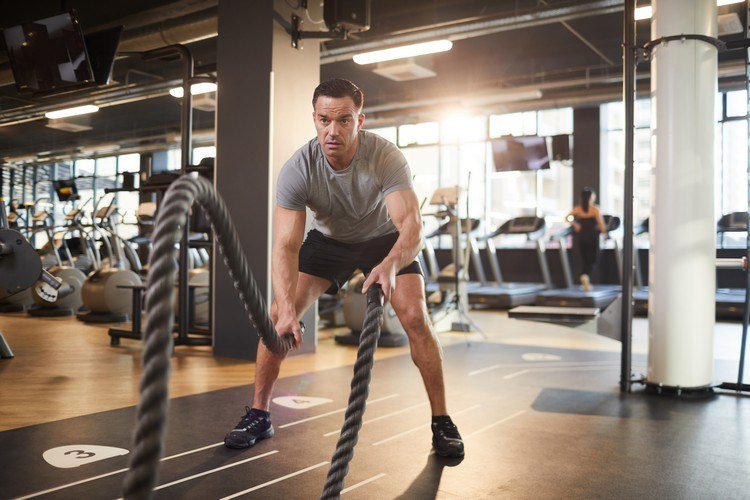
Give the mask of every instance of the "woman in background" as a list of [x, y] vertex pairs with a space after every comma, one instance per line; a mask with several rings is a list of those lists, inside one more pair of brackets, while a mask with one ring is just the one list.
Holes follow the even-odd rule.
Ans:
[[591, 188], [585, 187], [581, 193], [580, 204], [575, 206], [565, 219], [572, 223], [574, 230], [574, 246], [578, 249], [583, 265], [580, 281], [584, 291], [591, 290], [590, 279], [597, 261], [599, 250], [599, 233], [606, 237], [607, 233], [606, 227], [598, 207], [594, 204], [596, 200], [596, 195]]

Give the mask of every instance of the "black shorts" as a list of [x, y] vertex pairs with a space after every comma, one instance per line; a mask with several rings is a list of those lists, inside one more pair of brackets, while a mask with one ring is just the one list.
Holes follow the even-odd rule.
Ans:
[[[299, 253], [299, 271], [311, 275], [329, 280], [333, 283], [326, 293], [335, 294], [351, 277], [358, 268], [366, 275], [386, 257], [399, 237], [398, 233], [392, 233], [360, 243], [346, 243], [338, 241], [323, 234], [316, 229], [309, 231]], [[419, 262], [415, 260], [399, 271], [396, 275], [411, 274], [423, 275]]]

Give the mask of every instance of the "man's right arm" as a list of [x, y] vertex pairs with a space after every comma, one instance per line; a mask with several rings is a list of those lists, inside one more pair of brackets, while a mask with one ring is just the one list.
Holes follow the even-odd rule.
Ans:
[[277, 205], [274, 216], [274, 238], [272, 258], [272, 280], [274, 292], [275, 312], [275, 327], [280, 336], [286, 333], [294, 333], [295, 339], [295, 347], [300, 347], [302, 340], [302, 333], [298, 322], [295, 301], [298, 272], [299, 251], [301, 247], [304, 235], [306, 212], [302, 210], [295, 210], [287, 209]]

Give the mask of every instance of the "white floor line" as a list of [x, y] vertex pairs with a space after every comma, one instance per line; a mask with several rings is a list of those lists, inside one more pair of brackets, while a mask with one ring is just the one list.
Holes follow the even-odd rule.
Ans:
[[89, 478], [84, 479], [71, 483], [66, 484], [58, 487], [51, 488], [46, 490], [33, 493], [22, 497], [19, 497], [15, 500], [23, 500], [36, 497], [57, 491], [102, 478], [126, 472], [129, 469], [124, 468]]
[[611, 365], [592, 366], [572, 367], [552, 367], [536, 368], [527, 370], [533, 372], [546, 372], [569, 371], [593, 371], [604, 370], [618, 367], [620, 364], [613, 364]]
[[154, 488], [154, 491], [170, 487], [174, 485], [217, 472], [233, 467], [278, 453], [278, 450], [272, 450], [272, 451], [256, 456], [251, 457], [243, 460], [212, 469], [190, 476], [164, 484]]
[[[390, 437], [384, 439], [373, 443], [372, 445], [375, 446], [388, 442], [426, 427], [430, 427], [430, 424], [424, 424], [419, 426], [412, 428]], [[456, 416], [467, 412], [476, 409], [482, 405], [478, 404], [465, 409], [451, 414], [451, 416]]]
[[470, 376], [474, 376], [483, 373], [487, 372], [504, 367], [505, 365], [501, 364], [498, 364], [494, 365], [477, 370], [469, 372], [468, 375]]
[[508, 380], [527, 373], [531, 370], [528, 369], [524, 369], [526, 370], [522, 370], [504, 376], [502, 380]]
[[214, 448], [224, 444], [223, 440], [222, 442], [215, 443], [210, 445], [195, 449], [191, 450], [181, 453], [169, 456], [161, 459], [161, 461], [166, 461], [184, 456], [201, 451], [208, 449]]
[[348, 487], [344, 489], [340, 492], [342, 495], [355, 489], [359, 487], [375, 481], [385, 476], [385, 473], [381, 473], [377, 475], [365, 480]]
[[542, 362], [532, 362], [505, 364], [499, 364], [493, 365], [473, 371], [468, 372], [468, 376], [473, 376], [503, 368], [531, 368], [554, 367], [564, 367], [568, 366], [572, 367], [583, 366], [589, 366], [610, 365], [619, 364], [619, 360], [595, 360], [591, 361], [584, 361]]
[[[281, 429], [289, 427], [314, 420], [328, 416], [338, 413], [345, 412], [346, 407], [322, 414], [291, 422], [280, 426], [277, 428]], [[400, 394], [393, 394], [391, 395], [376, 399], [367, 401], [368, 406], [369, 405], [382, 401], [393, 398], [398, 396]]]
[[[421, 407], [427, 405], [427, 402], [424, 402], [393, 412], [371, 419], [362, 422], [362, 425], [364, 425], [380, 420], [396, 415], [409, 411], [415, 408]], [[328, 437], [333, 435], [340, 434], [341, 430], [339, 429], [324, 434], [324, 437]]]
[[[21, 497], [15, 500], [23, 500], [40, 496], [46, 494], [65, 489], [109, 476], [126, 472], [129, 469], [125, 468], [77, 481], [34, 493]], [[162, 458], [161, 461], [166, 461], [177, 458], [222, 445], [223, 441], [177, 454]]]
[[493, 423], [485, 426], [468, 434], [463, 436], [465, 440], [475, 435], [485, 431], [493, 427], [501, 424], [519, 416], [527, 412], [525, 410], [521, 410], [511, 415]]
[[538, 367], [522, 370], [503, 376], [503, 380], [509, 380], [528, 373], [540, 373], [560, 371], [591, 371], [604, 370], [616, 367], [620, 365], [612, 363], [614, 364], [583, 366], [552, 366]]
[[301, 474], [317, 468], [330, 463], [326, 461], [317, 464], [281, 477], [267, 482], [222, 498], [221, 500], [229, 500], [246, 494], [287, 479]]

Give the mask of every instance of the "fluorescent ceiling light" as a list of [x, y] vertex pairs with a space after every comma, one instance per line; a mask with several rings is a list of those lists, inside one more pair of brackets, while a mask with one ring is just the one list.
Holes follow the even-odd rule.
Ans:
[[439, 40], [435, 41], [427, 42], [380, 50], [354, 55], [353, 59], [355, 63], [362, 65], [422, 55], [447, 51], [451, 49], [454, 44], [449, 40]]
[[[635, 8], [635, 21], [642, 20], [651, 18], [653, 13], [651, 4], [644, 6]], [[716, 0], [717, 7], [740, 3], [742, 3], [746, 0]]]
[[95, 105], [85, 105], [76, 107], [53, 111], [45, 113], [45, 116], [50, 119], [57, 119], [86, 114], [97, 112], [99, 109], [99, 107]]
[[[191, 85], [191, 95], [195, 95], [207, 93], [216, 91], [217, 87], [217, 84], [212, 82], [202, 82]], [[182, 98], [184, 94], [183, 87], [175, 87], [169, 91], [170, 95], [176, 98]]]

